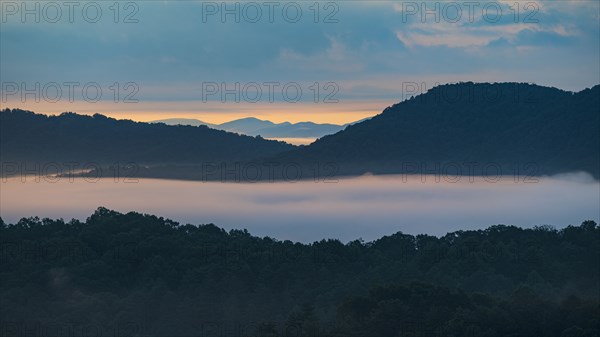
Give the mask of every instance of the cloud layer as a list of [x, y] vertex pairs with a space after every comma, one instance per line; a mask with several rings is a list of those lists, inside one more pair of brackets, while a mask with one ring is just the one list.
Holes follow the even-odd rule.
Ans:
[[[114, 7], [104, 2], [94, 2], [102, 13], [98, 17], [96, 6], [84, 1], [71, 12], [60, 3], [30, 2], [28, 9], [35, 12], [38, 3], [37, 14], [25, 14], [21, 2], [2, 2], [0, 60], [1, 82], [26, 83], [29, 89], [36, 83], [95, 82], [107, 88], [112, 84], [134, 82], [140, 87], [136, 97], [143, 103], [189, 102], [184, 110], [193, 113], [219, 114], [213, 103], [220, 103], [220, 96], [211, 97], [212, 102], [202, 102], [202, 82], [241, 84], [256, 82], [298, 83], [303, 89], [303, 96], [294, 106], [281, 97], [276, 100], [284, 105], [277, 113], [286, 114], [300, 104], [303, 111], [316, 110], [325, 115], [329, 107], [313, 102], [315, 92], [309, 87], [316, 82], [321, 89], [318, 102], [322, 103], [324, 84], [332, 82], [338, 86], [336, 111], [353, 111], [352, 106], [367, 99], [373, 104], [364, 115], [374, 113], [403, 98], [402, 84], [408, 82], [424, 83], [427, 88], [439, 83], [462, 81], [511, 81], [534, 82], [570, 90], [579, 90], [599, 83], [599, 3], [595, 1], [543, 1], [519, 2], [516, 9], [514, 1], [486, 2], [426, 2], [319, 2], [273, 2], [270, 8], [261, 2], [207, 2], [134, 1]], [[32, 97], [21, 101], [19, 94], [2, 101], [3, 105], [32, 107], [37, 104]], [[52, 106], [41, 98], [42, 109], [56, 111], [69, 110], [64, 98]], [[110, 112], [140, 110], [123, 104], [104, 110]], [[221, 109], [231, 113], [242, 109], [243, 104], [224, 104]], [[289, 116], [289, 120], [314, 119], [317, 115], [305, 112], [306, 119]], [[258, 114], [260, 103], [270, 103], [261, 98], [253, 112]], [[109, 103], [114, 96], [106, 94], [102, 98]], [[337, 115], [330, 121], [346, 123]], [[90, 105], [86, 110], [92, 110], [100, 105]]]

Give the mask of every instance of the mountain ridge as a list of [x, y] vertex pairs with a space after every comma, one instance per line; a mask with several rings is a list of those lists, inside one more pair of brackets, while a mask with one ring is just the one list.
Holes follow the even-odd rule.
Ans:
[[91, 116], [66, 112], [56, 116], [49, 116], [19, 109], [5, 109], [0, 112], [0, 153], [2, 161], [24, 161], [43, 162], [66, 161], [82, 161], [103, 163], [124, 162], [136, 162], [140, 164], [167, 163], [181, 164], [226, 161], [247, 160], [291, 149], [293, 146], [283, 142], [274, 141], [212, 129], [205, 126], [171, 126], [115, 119], [99, 114]]
[[381, 113], [366, 121], [352, 125], [333, 135], [325, 136], [308, 146], [277, 156], [277, 160], [296, 162], [330, 161], [356, 174], [371, 172], [378, 173], [407, 172], [399, 166], [408, 163], [412, 165], [449, 165], [453, 163], [477, 162], [481, 165], [496, 164], [508, 171], [510, 165], [525, 165], [530, 162], [538, 166], [537, 175], [582, 170], [599, 177], [600, 130], [600, 84], [576, 93], [553, 88], [521, 83], [482, 83], [464, 82], [437, 86], [427, 92], [388, 107]]
[[308, 121], [293, 123], [289, 122], [275, 123], [268, 120], [264, 120], [254, 117], [246, 117], [219, 124], [215, 124], [207, 123], [197, 119], [174, 118], [151, 121], [150, 123], [163, 123], [169, 125], [191, 125], [196, 126], [201, 125], [205, 125], [211, 128], [241, 134], [252, 136], [259, 136], [267, 138], [319, 138], [329, 134], [332, 134], [342, 130], [352, 123], [342, 125], [327, 123], [316, 123]]
[[[348, 126], [334, 134], [324, 136], [308, 146], [298, 147], [257, 137], [239, 135], [203, 126], [172, 126], [112, 119], [101, 115], [88, 116], [66, 113], [59, 116], [46, 116], [20, 110], [3, 110], [0, 114], [1, 161], [12, 160], [51, 161], [55, 160], [124, 161], [157, 164], [189, 164], [198, 165], [208, 162], [234, 162], [260, 164], [276, 162], [281, 166], [296, 165], [302, 170], [313, 172], [315, 165], [332, 167], [331, 176], [398, 173], [468, 175], [516, 175], [537, 176], [581, 171], [589, 173], [597, 179], [600, 175], [600, 84], [576, 93], [553, 88], [523, 83], [483, 83], [464, 82], [437, 86], [424, 93], [388, 107], [375, 117]], [[164, 166], [155, 170], [150, 167], [139, 176], [184, 179], [199, 179], [198, 167]], [[465, 171], [471, 163], [477, 166], [477, 172]], [[224, 172], [214, 171], [217, 180]], [[253, 118], [245, 120], [254, 123], [261, 120]]]

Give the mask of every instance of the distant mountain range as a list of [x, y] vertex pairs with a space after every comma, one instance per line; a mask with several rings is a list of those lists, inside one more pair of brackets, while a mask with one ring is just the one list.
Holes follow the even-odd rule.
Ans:
[[218, 125], [216, 124], [207, 123], [197, 119], [175, 118], [171, 118], [169, 119], [164, 119], [160, 120], [150, 121], [150, 123], [162, 123], [168, 125], [180, 125], [199, 126], [203, 125], [214, 129], [218, 129]]
[[[467, 83], [436, 86], [425, 93], [389, 107], [375, 117], [349, 126], [319, 125], [319, 132], [338, 132], [323, 137], [308, 146], [298, 147], [284, 143], [212, 129], [208, 126], [170, 125], [117, 120], [100, 115], [86, 116], [69, 113], [50, 117], [20, 110], [5, 109], [0, 114], [0, 161], [89, 161], [106, 163], [127, 161], [151, 165], [139, 176], [190, 179], [199, 179], [199, 168], [186, 166], [220, 161], [227, 162], [277, 163], [281, 166], [292, 164], [310, 172], [314, 171], [315, 164], [334, 166], [329, 174], [344, 175], [398, 173], [425, 173], [459, 175], [512, 175], [538, 175], [585, 171], [598, 178], [600, 169], [600, 85], [575, 93], [553, 88], [517, 83]], [[240, 133], [260, 134], [264, 137], [317, 135], [317, 123], [273, 123], [252, 118], [246, 118], [217, 126]], [[179, 119], [168, 123], [180, 124], [203, 123], [199, 121]]]
[[342, 125], [330, 124], [319, 124], [311, 122], [306, 122], [292, 123], [288, 122], [280, 123], [274, 123], [267, 120], [263, 120], [252, 117], [248, 117], [220, 124], [215, 124], [207, 123], [197, 119], [191, 119], [175, 118], [152, 121], [151, 123], [163, 123], [169, 125], [190, 125], [194, 126], [205, 125], [210, 128], [241, 134], [252, 136], [260, 136], [266, 138], [318, 138], [338, 132], [342, 130], [346, 127], [357, 122]]

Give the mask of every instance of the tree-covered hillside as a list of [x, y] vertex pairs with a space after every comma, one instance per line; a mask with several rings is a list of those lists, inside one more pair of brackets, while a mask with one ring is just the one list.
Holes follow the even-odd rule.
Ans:
[[[261, 171], [256, 180], [285, 179], [290, 166], [305, 179], [315, 178], [315, 167], [324, 176], [396, 173], [493, 176], [534, 176], [583, 171], [600, 178], [600, 85], [575, 93], [552, 88], [520, 83], [465, 83], [438, 85], [427, 92], [387, 108], [380, 114], [368, 120], [347, 126], [344, 130], [322, 138], [309, 146], [295, 147], [286, 143], [233, 134], [200, 126], [173, 126], [111, 119], [101, 115], [85, 116], [69, 113], [51, 117], [18, 110], [0, 111], [0, 161], [5, 162], [91, 162], [105, 165], [135, 163], [138, 177], [171, 178], [198, 180], [223, 180], [239, 162], [241, 167]], [[237, 176], [235, 180], [253, 180]]]
[[468, 174], [470, 169], [476, 175], [495, 174], [499, 171], [509, 175], [523, 170], [536, 175], [560, 173], [574, 171], [585, 171], [596, 177], [600, 177], [600, 85], [575, 93], [552, 88], [522, 83], [477, 83], [467, 82], [437, 86], [427, 92], [387, 108], [380, 114], [366, 121], [349, 126], [344, 131], [322, 138], [309, 146], [292, 151], [279, 157], [280, 160], [303, 162], [327, 161], [337, 163], [342, 171], [353, 173], [376, 172], [411, 172], [418, 173], [432, 171], [443, 174], [445, 167], [453, 166], [450, 172]]
[[103, 336], [471, 336], [596, 336], [599, 330], [599, 258], [600, 228], [592, 221], [558, 230], [547, 227], [528, 229], [499, 225], [483, 230], [454, 232], [439, 238], [426, 235], [413, 236], [397, 233], [372, 242], [327, 240], [306, 244], [256, 237], [243, 230], [225, 231], [213, 225], [182, 225], [166, 219], [135, 213], [123, 214], [100, 208], [84, 222], [30, 218], [8, 225], [0, 221], [1, 266], [0, 315], [6, 336], [43, 329], [60, 336], [93, 335], [100, 329]]
[[24, 161], [37, 163], [58, 162], [91, 162], [103, 164], [125, 163], [148, 164], [196, 164], [208, 162], [233, 161], [247, 160], [279, 153], [293, 148], [290, 144], [246, 136], [242, 136], [201, 126], [172, 126], [113, 119], [100, 115], [88, 116], [71, 113], [64, 113], [58, 116], [48, 116], [15, 109], [6, 109], [0, 112], [0, 160], [4, 162], [13, 161]]

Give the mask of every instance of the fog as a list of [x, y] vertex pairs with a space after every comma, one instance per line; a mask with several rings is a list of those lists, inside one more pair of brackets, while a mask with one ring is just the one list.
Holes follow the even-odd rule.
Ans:
[[541, 177], [527, 183], [509, 178], [494, 182], [479, 178], [462, 177], [454, 182], [430, 176], [367, 176], [343, 179], [329, 183], [309, 181], [295, 182], [234, 183], [141, 179], [136, 182], [128, 182], [106, 179], [90, 182], [80, 178], [42, 179], [36, 181], [33, 177], [4, 179], [0, 184], [0, 216], [9, 224], [23, 217], [33, 216], [84, 220], [100, 206], [122, 212], [136, 211], [169, 218], [182, 223], [200, 224], [213, 223], [228, 230], [246, 228], [254, 235], [309, 242], [326, 238], [336, 238], [345, 242], [360, 238], [368, 241], [400, 231], [411, 234], [424, 233], [439, 236], [451, 231], [484, 228], [497, 224], [506, 224], [528, 227], [547, 224], [560, 228], [590, 219], [598, 222], [600, 215], [600, 183], [583, 174], [571, 174], [553, 177]]

